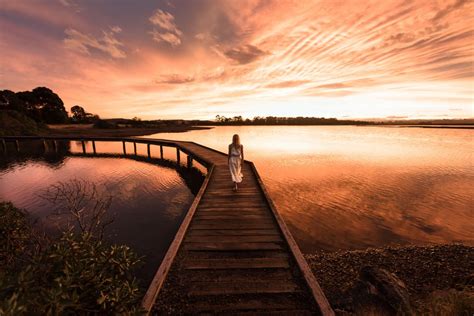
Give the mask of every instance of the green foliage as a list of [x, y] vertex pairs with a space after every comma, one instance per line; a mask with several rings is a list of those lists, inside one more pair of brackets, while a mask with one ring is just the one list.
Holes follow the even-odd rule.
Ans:
[[10, 266], [15, 262], [16, 258], [19, 258], [26, 250], [30, 240], [31, 240], [31, 231], [26, 219], [26, 212], [16, 209], [11, 203], [5, 202], [0, 202], [0, 262]]
[[4, 110], [0, 112], [0, 136], [30, 135], [36, 135], [42, 130], [47, 128], [43, 124], [35, 122], [34, 120], [23, 113], [18, 111], [10, 110]]
[[0, 242], [1, 246], [0, 269], [0, 315], [46, 315], [69, 314], [139, 314], [139, 301], [141, 296], [136, 279], [132, 276], [132, 270], [139, 264], [139, 260], [134, 252], [126, 246], [109, 245], [87, 234], [75, 234], [65, 231], [60, 238], [48, 241], [40, 250], [38, 244], [32, 244], [29, 239], [35, 234], [27, 221], [25, 213], [17, 209], [10, 203], [2, 202], [0, 206]]

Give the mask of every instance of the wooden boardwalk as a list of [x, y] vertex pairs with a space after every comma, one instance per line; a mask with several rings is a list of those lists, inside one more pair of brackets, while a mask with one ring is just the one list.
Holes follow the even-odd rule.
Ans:
[[211, 149], [194, 143], [178, 142], [181, 149], [212, 163], [208, 176], [181, 227], [143, 302], [146, 309], [151, 310], [151, 314], [198, 314], [202, 313], [303, 315], [310, 314], [332, 315], [334, 314], [317, 282], [283, 221], [276, 211], [253, 164], [245, 161], [242, 168], [244, 179], [237, 192], [233, 192], [231, 179], [227, 164], [227, 156]]
[[[96, 142], [122, 142], [123, 156], [138, 155], [137, 145], [146, 145], [146, 158], [152, 162], [155, 157], [151, 148], [159, 145], [160, 159], [164, 159], [163, 148], [170, 147], [176, 150], [176, 163], [181, 166], [181, 151], [187, 155], [186, 166], [191, 167], [194, 160], [205, 166], [208, 172], [203, 184], [198, 192], [143, 299], [142, 305], [148, 314], [202, 314], [307, 315], [335, 315], [283, 220], [277, 211], [253, 163], [246, 161], [242, 168], [244, 179], [237, 192], [232, 192], [232, 184], [225, 154], [195, 143], [155, 139], [122, 137], [86, 137], [6, 136], [1, 138], [0, 147], [5, 154], [8, 150], [7, 142], [13, 142], [16, 153], [22, 152], [22, 141], [42, 141], [45, 154], [49, 150], [58, 151], [59, 141], [79, 141], [82, 145], [82, 154], [97, 154]], [[133, 153], [127, 153], [126, 143], [133, 143]], [[87, 152], [86, 142], [90, 142], [92, 153]]]

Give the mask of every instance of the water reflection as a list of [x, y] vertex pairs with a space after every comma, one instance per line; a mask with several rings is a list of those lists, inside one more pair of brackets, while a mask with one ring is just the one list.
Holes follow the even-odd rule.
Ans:
[[[203, 180], [203, 174], [196, 168], [187, 168], [172, 161], [140, 156], [129, 156], [125, 159], [118, 153], [99, 154], [99, 150], [107, 148], [102, 144], [96, 144], [98, 155], [82, 154], [82, 144], [63, 142], [58, 144], [57, 151], [49, 150], [45, 152], [41, 142], [21, 142], [20, 152], [10, 145], [7, 155], [0, 156], [0, 199], [11, 201], [17, 206], [26, 209], [48, 229], [55, 230], [51, 215], [54, 206], [39, 196], [51, 185], [76, 179], [92, 182], [100, 189], [113, 196], [111, 209], [116, 215], [115, 220], [107, 231], [107, 238], [113, 242], [128, 245], [140, 254], [146, 256], [145, 265], [139, 272], [139, 276], [144, 280], [144, 286], [151, 280], [178, 228], [186, 211], [192, 202], [194, 193], [198, 191]], [[81, 151], [76, 150], [79, 145]]]
[[391, 244], [416, 243], [437, 243], [458, 241], [474, 245], [474, 206], [473, 131], [469, 130], [334, 126], [222, 126], [207, 130], [199, 130], [176, 134], [155, 134], [147, 137], [195, 141], [225, 152], [233, 134], [238, 133], [243, 141], [247, 159], [254, 161], [280, 211], [289, 225], [302, 250], [308, 252], [318, 249], [354, 249]]

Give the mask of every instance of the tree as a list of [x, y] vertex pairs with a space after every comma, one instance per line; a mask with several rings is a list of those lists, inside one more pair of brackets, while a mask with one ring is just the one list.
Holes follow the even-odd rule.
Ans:
[[67, 112], [64, 106], [64, 104], [60, 97], [50, 89], [43, 87], [36, 87], [32, 92], [35, 102], [33, 106], [37, 107], [41, 110], [42, 118], [46, 123], [64, 123], [67, 119]]
[[1, 90], [0, 93], [0, 109], [5, 110], [14, 110], [22, 112], [26, 112], [26, 105], [24, 101], [20, 99], [16, 93], [10, 90]]
[[43, 87], [38, 87], [30, 91], [25, 91], [16, 93], [16, 96], [25, 104], [24, 108], [27, 115], [39, 122], [52, 123], [64, 123], [67, 119], [67, 112], [64, 106], [64, 104], [60, 97], [50, 89]]
[[86, 116], [87, 114], [84, 108], [78, 105], [74, 105], [76, 106], [71, 107], [72, 120], [75, 122], [80, 123], [84, 122], [86, 120]]

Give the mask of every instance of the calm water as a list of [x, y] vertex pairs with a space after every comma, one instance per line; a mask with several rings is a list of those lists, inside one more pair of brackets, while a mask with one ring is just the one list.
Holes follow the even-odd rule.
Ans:
[[[145, 265], [138, 272], [145, 284], [152, 278], [164, 255], [194, 197], [192, 191], [200, 187], [200, 183], [190, 188], [185, 174], [179, 173], [173, 168], [122, 158], [61, 157], [50, 162], [41, 159], [10, 159], [10, 164], [3, 163], [0, 168], [0, 200], [12, 201], [16, 206], [27, 210], [47, 228], [55, 225], [57, 221], [51, 216], [52, 204], [40, 197], [51, 185], [76, 179], [94, 183], [102, 194], [113, 194], [111, 209], [115, 215], [115, 220], [106, 231], [108, 239], [115, 243], [128, 245], [140, 255], [145, 255]], [[96, 148], [100, 151], [114, 152], [117, 148], [122, 149], [121, 144], [98, 143]], [[73, 152], [78, 150], [78, 145], [74, 143], [70, 146]]]
[[391, 244], [461, 242], [474, 245], [474, 206], [473, 130], [372, 127], [345, 127], [251, 126], [237, 127], [223, 126], [211, 129], [175, 134], [158, 134], [146, 137], [169, 139], [192, 140], [225, 152], [234, 132], [240, 134], [245, 150], [246, 159], [254, 161], [279, 210], [284, 217], [302, 250], [308, 252], [318, 249], [354, 249]]

